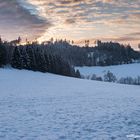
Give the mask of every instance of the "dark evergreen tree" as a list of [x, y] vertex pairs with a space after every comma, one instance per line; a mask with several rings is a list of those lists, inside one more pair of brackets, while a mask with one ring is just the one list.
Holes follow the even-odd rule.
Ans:
[[47, 53], [45, 53], [44, 56], [45, 57], [46, 69], [47, 72], [50, 72], [50, 69], [51, 65], [49, 59], [49, 57]]
[[23, 49], [20, 49], [20, 54], [21, 64], [21, 68], [25, 69], [29, 69], [30, 65], [29, 67], [30, 63], [30, 60], [25, 48], [21, 48]]
[[34, 50], [32, 47], [28, 46], [27, 46], [26, 50], [28, 57], [28, 69], [31, 70], [36, 71], [37, 70], [36, 65], [37, 67], [36, 62]]
[[12, 67], [19, 69], [22, 69], [21, 63], [22, 61], [21, 60], [21, 56], [20, 52], [19, 47], [15, 47], [12, 58], [12, 62], [11, 63]]
[[37, 70], [41, 71], [42, 72], [46, 72], [47, 70], [47, 68], [44, 54], [41, 49], [37, 48], [37, 50], [35, 54], [36, 60]]
[[1, 66], [6, 64], [6, 50], [5, 45], [4, 47], [1, 43], [0, 46], [0, 68]]
[[6, 57], [7, 53], [6, 50], [6, 46], [4, 46], [3, 42], [0, 36], [0, 67], [6, 64]]

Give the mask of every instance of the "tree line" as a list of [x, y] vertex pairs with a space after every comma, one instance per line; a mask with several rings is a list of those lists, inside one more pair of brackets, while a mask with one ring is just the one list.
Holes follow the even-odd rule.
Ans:
[[140, 54], [139, 52], [132, 49], [130, 45], [126, 45], [126, 46], [118, 43], [110, 42], [105, 42], [97, 41], [97, 43], [95, 47], [89, 47], [89, 43], [87, 40], [84, 47], [80, 47], [76, 45], [75, 46], [73, 40], [70, 44], [70, 42], [66, 40], [55, 40], [55, 42], [52, 38], [50, 41], [44, 42], [43, 41], [40, 45], [37, 41], [31, 43], [26, 40], [26, 44], [25, 45], [21, 45], [21, 40], [20, 36], [19, 38], [10, 42], [3, 41], [0, 37], [0, 66], [7, 65], [5, 64], [10, 64], [12, 67], [20, 69], [27, 69], [36, 71], [47, 72], [69, 76], [80, 77], [80, 72], [77, 70], [76, 72], [74, 69], [75, 66], [105, 66], [112, 65], [125, 64], [132, 63], [136, 61], [140, 60]]
[[116, 83], [124, 84], [135, 85], [140, 85], [140, 76], [135, 77], [135, 78], [130, 76], [126, 77], [117, 78], [111, 71], [107, 71], [103, 76], [99, 76], [98, 74], [98, 76], [95, 74], [84, 76], [82, 75], [81, 77], [84, 79], [94, 80], [99, 81], [109, 82]]
[[80, 78], [80, 72], [77, 70], [75, 71], [74, 67], [70, 65], [68, 61], [65, 60], [62, 56], [57, 54], [58, 53], [53, 52], [53, 50], [45, 45], [40, 45], [36, 43], [29, 44], [23, 45], [12, 44], [11, 42], [2, 42], [1, 40], [0, 45], [0, 65], [1, 67], [7, 64], [10, 64], [13, 68], [22, 69], [26, 69], [35, 71], [46, 72], [68, 76]]

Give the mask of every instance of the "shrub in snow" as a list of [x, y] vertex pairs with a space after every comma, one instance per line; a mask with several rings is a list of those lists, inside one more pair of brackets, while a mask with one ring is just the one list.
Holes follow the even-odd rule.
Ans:
[[102, 77], [96, 77], [96, 80], [99, 81], [103, 81]]
[[103, 81], [102, 77], [98, 76], [95, 75], [97, 74], [93, 74], [91, 78], [91, 80], [102, 81]]
[[140, 85], [140, 76], [139, 76], [136, 78], [129, 77], [121, 78], [120, 79], [118, 82], [118, 83], [125, 84], [136, 85]]
[[117, 80], [116, 76], [111, 72], [109, 70], [104, 76], [104, 81], [107, 82], [116, 82]]

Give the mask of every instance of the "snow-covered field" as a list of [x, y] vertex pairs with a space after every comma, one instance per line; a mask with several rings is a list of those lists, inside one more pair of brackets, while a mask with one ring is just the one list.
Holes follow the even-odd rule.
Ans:
[[76, 69], [79, 69], [80, 73], [84, 76], [93, 76], [91, 75], [96, 74], [98, 76], [103, 77], [105, 73], [106, 74], [109, 70], [110, 71], [118, 78], [116, 79], [119, 79], [123, 77], [127, 77], [138, 78], [136, 77], [140, 76], [140, 63], [136, 63], [132, 64], [126, 64], [122, 65], [110, 66], [100, 67], [102, 66], [85, 67], [76, 67]]
[[50, 74], [44, 74], [39, 72], [35, 72], [23, 70], [5, 69], [0, 69], [0, 140], [127, 140], [126, 135], [133, 134], [140, 135], [140, 86], [131, 86], [116, 84], [92, 81], [79, 79], [71, 78]]

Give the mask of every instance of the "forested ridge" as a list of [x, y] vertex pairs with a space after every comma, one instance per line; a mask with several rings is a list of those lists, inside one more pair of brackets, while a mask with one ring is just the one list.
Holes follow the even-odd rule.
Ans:
[[63, 75], [76, 77], [80, 77], [80, 74], [78, 70], [76, 72], [74, 69], [75, 66], [105, 66], [112, 65], [125, 64], [132, 63], [139, 60], [140, 58], [140, 54], [139, 52], [132, 49], [130, 45], [125, 46], [118, 43], [110, 42], [105, 42], [97, 41], [97, 43], [95, 47], [89, 47], [86, 43], [85, 47], [80, 47], [76, 45], [74, 45], [68, 41], [64, 40], [57, 40], [55, 41], [51, 40], [47, 42], [44, 42], [40, 44], [36, 41], [31, 43], [27, 42], [23, 45], [21, 45], [21, 38], [19, 37], [18, 39], [10, 42], [4, 41], [0, 38], [0, 65], [1, 67], [8, 64], [12, 66], [13, 68], [22, 69], [26, 69], [35, 71], [48, 72]]

